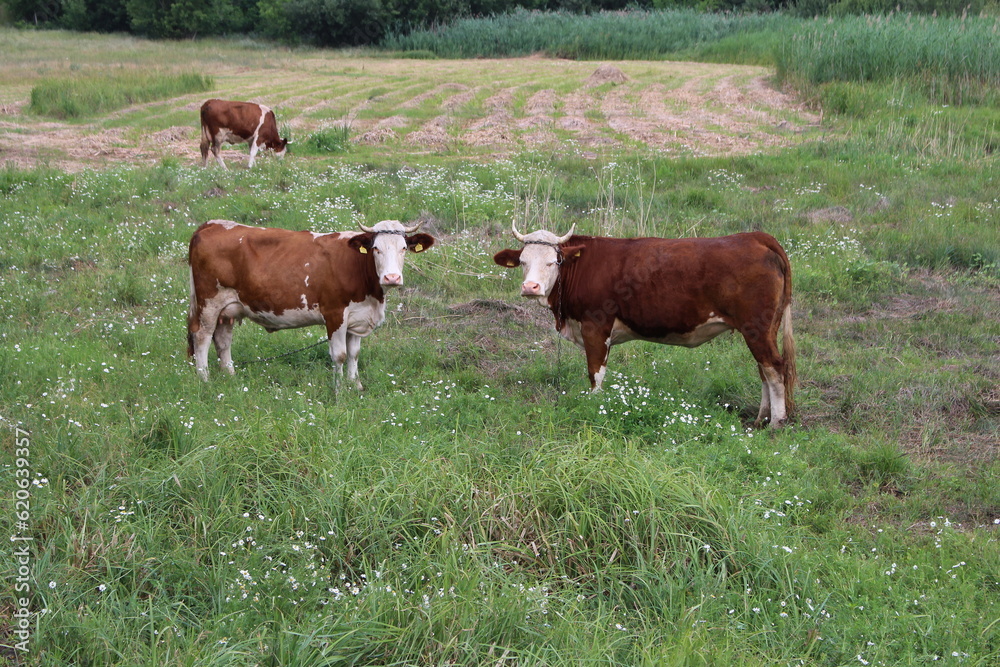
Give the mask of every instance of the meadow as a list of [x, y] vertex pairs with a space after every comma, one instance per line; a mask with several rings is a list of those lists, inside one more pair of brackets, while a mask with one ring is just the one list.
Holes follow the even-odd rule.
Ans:
[[[695, 71], [693, 92], [761, 77], [753, 62], [687, 70], [693, 63], [615, 62], [630, 81], [596, 86], [590, 119], [596, 139], [582, 148], [569, 128], [548, 141], [409, 143], [403, 133], [372, 144], [359, 138], [383, 119], [411, 113], [414, 128], [442, 113], [441, 81], [460, 82], [476, 93], [452, 113], [466, 129], [488, 114], [495, 89], [510, 89], [512, 115], [540, 90], [555, 90], [554, 125], [594, 64], [521, 58], [515, 76], [504, 61], [390, 59], [396, 54], [281, 50], [268, 59], [261, 45], [245, 42], [145, 42], [128, 38], [0, 31], [0, 44], [18, 46], [0, 72], [0, 240], [0, 417], [3, 427], [3, 535], [30, 537], [30, 652], [17, 651], [18, 561], [6, 548], [0, 590], [0, 665], [921, 665], [993, 665], [1000, 659], [1000, 355], [1000, 175], [992, 149], [997, 114], [984, 100], [943, 101], [906, 74], [881, 81], [795, 81], [808, 107], [776, 106], [758, 128], [691, 131], [681, 152], [612, 128], [610, 97], [637, 100]], [[493, 264], [493, 253], [512, 246], [510, 224], [614, 235], [708, 236], [762, 228], [782, 241], [792, 263], [799, 378], [797, 419], [783, 430], [754, 430], [760, 380], [742, 339], [727, 335], [695, 350], [635, 343], [613, 348], [604, 393], [589, 395], [582, 352], [554, 334], [550, 313], [518, 297], [521, 276]], [[188, 296], [187, 243], [198, 224], [210, 219], [328, 232], [385, 219], [420, 220], [439, 243], [406, 261], [406, 286], [387, 295], [387, 321], [362, 343], [359, 373], [366, 390], [334, 389], [327, 352], [319, 328], [268, 333], [248, 322], [235, 333], [236, 374], [199, 381], [184, 351]], [[212, 89], [59, 122], [26, 104], [35, 83], [82, 69], [112, 70], [124, 59], [147, 71], [209, 63]], [[194, 108], [207, 96], [269, 98], [296, 141], [285, 160], [266, 157], [247, 171], [244, 148], [227, 149], [228, 171], [198, 166]], [[708, 136], [770, 135], [778, 121], [799, 124], [802, 132], [721, 152]], [[30, 510], [22, 520], [13, 502], [21, 480], [30, 479]], [[103, 139], [91, 153], [46, 138]], [[178, 136], [155, 146], [146, 136]], [[356, 124], [334, 124], [354, 110]]]

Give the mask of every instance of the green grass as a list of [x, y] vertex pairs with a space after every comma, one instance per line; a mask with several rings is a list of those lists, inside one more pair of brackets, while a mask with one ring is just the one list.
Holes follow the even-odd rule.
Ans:
[[959, 104], [995, 105], [1000, 84], [1000, 47], [996, 38], [998, 19], [994, 17], [918, 17], [897, 14], [886, 17], [846, 17], [830, 21], [805, 22], [783, 42], [777, 53], [776, 62], [779, 78], [791, 80], [795, 84], [816, 86], [830, 82], [900, 82], [912, 84], [937, 103], [953, 105]]
[[[4, 451], [15, 452], [15, 426], [30, 431], [32, 612], [31, 665], [619, 664], [994, 665], [1000, 658], [1000, 529], [997, 287], [1000, 282], [996, 170], [981, 152], [929, 150], [933, 114], [921, 101], [909, 107], [921, 135], [906, 141], [883, 115], [830, 114], [839, 136], [766, 155], [675, 159], [628, 151], [592, 159], [535, 153], [479, 162], [457, 155], [404, 158], [387, 146], [352, 165], [343, 156], [263, 161], [252, 170], [201, 169], [178, 160], [80, 170], [0, 169], [0, 407]], [[492, 254], [512, 244], [511, 223], [620, 235], [705, 236], [761, 228], [778, 236], [793, 262], [800, 420], [780, 432], [749, 430], [761, 391], [756, 370], [739, 336], [724, 336], [697, 350], [633, 343], [613, 348], [603, 394], [589, 395], [582, 352], [551, 332], [551, 316], [517, 297], [520, 275], [493, 265]], [[234, 334], [235, 378], [216, 371], [202, 384], [184, 354], [190, 233], [207, 218], [324, 232], [421, 215], [439, 243], [406, 261], [406, 288], [389, 294], [386, 323], [362, 344], [360, 373], [367, 390], [334, 392], [324, 346], [262, 363], [320, 338], [319, 328], [268, 333], [249, 323]], [[904, 83], [852, 88], [859, 105], [879, 105]], [[5, 559], [0, 605], [14, 607], [14, 560]], [[18, 479], [10, 456], [0, 484], [11, 495]], [[852, 213], [849, 223], [814, 215], [834, 206]], [[18, 533], [10, 505], [0, 516], [7, 535]]]
[[301, 145], [294, 146], [293, 151], [302, 155], [323, 155], [333, 153], [343, 153], [349, 150], [351, 145], [350, 138], [350, 129], [347, 125], [319, 130], [308, 135]]
[[40, 81], [32, 88], [29, 108], [34, 113], [61, 119], [76, 119], [109, 112], [134, 104], [159, 100], [195, 92], [210, 91], [214, 85], [212, 77], [194, 73], [173, 74], [158, 71], [118, 68], [113, 70], [97, 72], [79, 72], [69, 78], [47, 78]]
[[778, 14], [707, 14], [687, 9], [660, 11], [632, 10], [624, 12], [598, 12], [584, 15], [564, 12], [519, 11], [486, 17], [458, 19], [446, 25], [389, 35], [379, 47], [389, 51], [429, 52], [439, 57], [460, 58], [525, 56], [540, 53], [553, 57], [588, 60], [593, 59], [637, 60], [666, 58], [682, 52], [699, 53], [722, 41], [731, 45], [718, 48], [720, 52], [739, 52], [752, 63], [772, 62], [765, 46], [774, 40], [770, 38], [763, 44], [747, 36], [761, 33], [776, 35], [798, 24], [797, 20]]

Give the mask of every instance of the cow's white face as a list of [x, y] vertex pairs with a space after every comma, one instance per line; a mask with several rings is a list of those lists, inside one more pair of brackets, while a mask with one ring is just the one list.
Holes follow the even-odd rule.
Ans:
[[[403, 265], [407, 250], [420, 253], [434, 244], [434, 239], [426, 234], [405, 235], [403, 224], [398, 221], [381, 221], [373, 227], [374, 232], [370, 242], [359, 247], [360, 252], [370, 252], [373, 256], [376, 271], [380, 284], [384, 287], [397, 287], [403, 285]], [[358, 237], [364, 237], [367, 233]]]
[[523, 271], [524, 279], [521, 288], [522, 297], [534, 298], [541, 302], [545, 303], [557, 281], [560, 267], [559, 263], [560, 257], [556, 245], [559, 239], [556, 235], [543, 230], [524, 235], [525, 244], [520, 254], [520, 264]]

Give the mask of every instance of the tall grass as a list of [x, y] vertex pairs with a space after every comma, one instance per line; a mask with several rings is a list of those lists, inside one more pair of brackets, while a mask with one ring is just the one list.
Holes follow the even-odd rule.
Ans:
[[967, 17], [933, 17], [894, 14], [886, 17], [848, 17], [813, 21], [804, 24], [784, 41], [776, 53], [777, 77], [797, 85], [819, 86], [833, 82], [901, 82], [914, 84], [931, 99], [941, 104], [997, 104], [1000, 87], [1000, 22], [997, 18]]
[[[492, 17], [460, 19], [446, 25], [390, 35], [380, 44], [383, 49], [424, 51], [451, 58], [523, 56], [538, 53], [554, 57], [578, 59], [660, 59], [682, 51], [695, 49], [737, 35], [765, 32], [780, 33], [794, 23], [794, 19], [779, 14], [706, 14], [691, 10], [599, 12], [587, 15], [564, 12], [519, 11]], [[757, 52], [751, 57], [758, 60], [766, 56]]]
[[75, 119], [116, 110], [129, 105], [163, 99], [195, 92], [209, 91], [214, 85], [212, 77], [195, 73], [173, 73], [147, 69], [118, 68], [110, 71], [83, 72], [67, 77], [47, 78], [40, 81], [31, 89], [30, 109], [33, 113], [61, 119]]

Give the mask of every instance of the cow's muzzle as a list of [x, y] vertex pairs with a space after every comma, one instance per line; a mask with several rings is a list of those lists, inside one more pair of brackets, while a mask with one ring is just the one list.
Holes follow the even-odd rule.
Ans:
[[539, 283], [526, 281], [522, 285], [521, 295], [525, 297], [532, 297], [543, 296], [542, 286]]
[[381, 284], [384, 286], [403, 286], [403, 279], [401, 274], [387, 274], [382, 277]]

